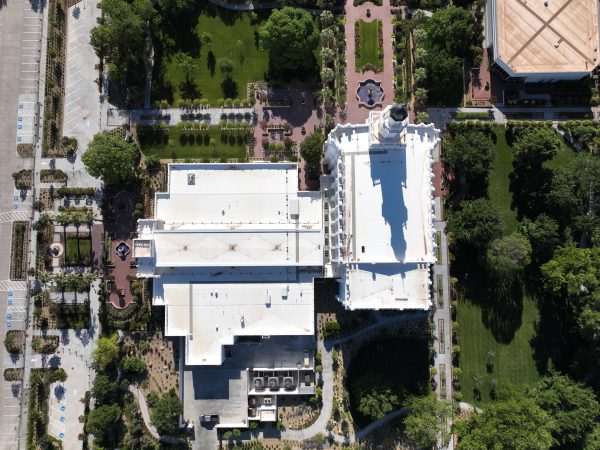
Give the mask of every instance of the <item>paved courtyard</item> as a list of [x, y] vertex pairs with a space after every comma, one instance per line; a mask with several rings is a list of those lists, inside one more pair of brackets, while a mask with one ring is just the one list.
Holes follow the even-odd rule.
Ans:
[[[100, 131], [100, 120], [101, 114], [100, 93], [97, 81], [99, 73], [96, 67], [99, 62], [92, 47], [89, 43], [90, 29], [97, 25], [97, 19], [101, 14], [101, 10], [96, 7], [97, 1], [83, 0], [76, 5], [69, 8], [68, 13], [67, 53], [65, 76], [65, 101], [63, 129], [63, 135], [76, 138], [78, 142], [78, 151], [74, 159], [58, 158], [54, 161], [56, 168], [67, 172], [70, 186], [100, 186], [100, 181], [87, 174], [80, 157], [86, 150], [88, 144], [96, 133]], [[48, 159], [43, 159], [41, 165], [50, 163]]]
[[[346, 116], [343, 122], [352, 123], [364, 123], [368, 115], [369, 109], [360, 105], [355, 95], [360, 82], [369, 79], [381, 82], [384, 92], [384, 96], [381, 107], [372, 108], [379, 111], [394, 102], [393, 76], [394, 72], [392, 61], [394, 56], [391, 41], [393, 29], [392, 22], [393, 17], [390, 11], [391, 7], [389, 0], [383, 0], [383, 6], [376, 6], [370, 2], [354, 7], [352, 1], [347, 1], [345, 11], [346, 56], [347, 98]], [[384, 71], [378, 74], [372, 71], [356, 72], [355, 67], [355, 23], [358, 19], [368, 22], [375, 20], [382, 20], [383, 26], [383, 57]], [[367, 9], [371, 10], [371, 17], [367, 18]]]

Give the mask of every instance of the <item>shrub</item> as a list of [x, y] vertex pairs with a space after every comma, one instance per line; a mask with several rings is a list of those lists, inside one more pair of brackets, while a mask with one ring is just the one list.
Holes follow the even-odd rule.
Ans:
[[337, 335], [340, 331], [341, 327], [340, 327], [339, 323], [334, 321], [335, 322], [328, 322], [324, 325], [323, 330], [323, 337], [326, 338], [331, 337]]

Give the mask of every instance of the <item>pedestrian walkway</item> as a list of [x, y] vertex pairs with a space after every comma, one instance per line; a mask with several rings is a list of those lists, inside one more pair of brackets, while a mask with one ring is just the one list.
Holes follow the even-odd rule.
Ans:
[[16, 221], [29, 221], [31, 215], [30, 211], [22, 210], [14, 210], [16, 211], [0, 212], [0, 223], [4, 223]]
[[[390, 13], [391, 7], [389, 0], [383, 0], [382, 6], [376, 6], [370, 2], [354, 7], [352, 0], [347, 0], [345, 14], [346, 53], [347, 107], [345, 122], [352, 123], [364, 123], [370, 110], [363, 106], [359, 106], [356, 92], [359, 82], [369, 79], [381, 82], [384, 93], [381, 108], [373, 108], [379, 110], [394, 102], [393, 80], [394, 76], [392, 39], [393, 29], [392, 21], [393, 17]], [[383, 25], [382, 29], [383, 39], [383, 70], [380, 74], [372, 71], [357, 72], [355, 65], [355, 23], [358, 19], [368, 22], [375, 20], [381, 20]], [[367, 18], [367, 8], [372, 14]]]

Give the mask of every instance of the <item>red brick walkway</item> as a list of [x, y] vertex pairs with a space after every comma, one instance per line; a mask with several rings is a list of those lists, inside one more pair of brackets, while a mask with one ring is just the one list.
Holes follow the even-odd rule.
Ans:
[[[364, 123], [370, 109], [360, 106], [356, 97], [356, 91], [359, 82], [368, 79], [372, 79], [376, 81], [381, 81], [384, 92], [383, 107], [394, 103], [393, 77], [394, 73], [392, 61], [393, 57], [392, 38], [393, 30], [391, 9], [389, 0], [383, 0], [383, 5], [379, 7], [369, 2], [354, 8], [352, 0], [348, 0], [345, 7], [346, 17], [345, 29], [346, 39], [346, 57], [347, 67], [346, 71], [347, 83], [347, 108], [344, 123]], [[383, 24], [383, 29], [384, 70], [380, 73], [375, 73], [371, 71], [362, 72], [356, 72], [355, 63], [355, 21], [362, 20], [368, 22], [380, 19]], [[371, 18], [366, 17], [367, 9], [371, 9]], [[382, 108], [372, 108], [377, 111]]]

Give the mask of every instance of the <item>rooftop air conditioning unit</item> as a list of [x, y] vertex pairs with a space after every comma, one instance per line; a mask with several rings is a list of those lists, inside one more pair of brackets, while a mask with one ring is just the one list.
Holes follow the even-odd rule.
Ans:
[[278, 389], [278, 378], [276, 377], [269, 377], [268, 380], [268, 385], [269, 389]]
[[284, 377], [283, 381], [283, 385], [285, 389], [291, 390], [292, 389], [296, 386], [295, 385], [293, 377]]
[[253, 381], [254, 389], [257, 390], [264, 390], [264, 381], [262, 377], [255, 377]]
[[272, 403], [272, 398], [268, 397], [267, 397], [263, 399], [263, 404], [266, 405], [271, 405]]

